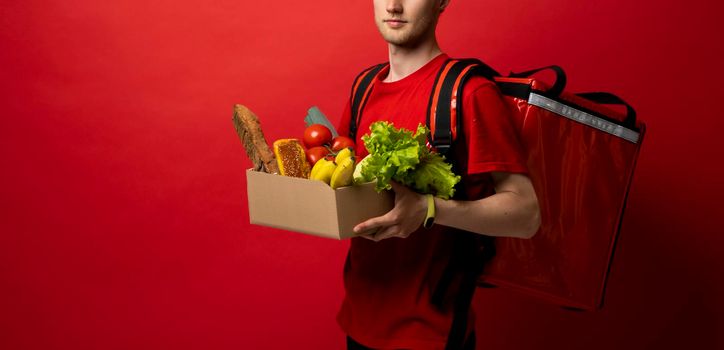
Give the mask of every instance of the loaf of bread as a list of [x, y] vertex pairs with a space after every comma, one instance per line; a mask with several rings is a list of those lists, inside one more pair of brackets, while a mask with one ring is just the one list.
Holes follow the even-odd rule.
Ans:
[[233, 120], [235, 128], [239, 136], [248, 156], [253, 163], [256, 170], [274, 174], [278, 174], [279, 170], [273, 152], [269, 147], [263, 133], [257, 116], [245, 106], [237, 104], [234, 108]]
[[273, 149], [281, 175], [294, 177], [305, 178], [309, 178], [310, 166], [307, 161], [304, 149], [298, 139], [279, 139], [274, 142]]

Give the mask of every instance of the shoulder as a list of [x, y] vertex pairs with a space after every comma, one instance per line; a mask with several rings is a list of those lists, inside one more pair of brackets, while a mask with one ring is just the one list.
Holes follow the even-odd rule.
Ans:
[[469, 79], [463, 88], [463, 93], [462, 100], [464, 105], [468, 106], [472, 104], [479, 105], [484, 105], [497, 102], [503, 100], [503, 96], [499, 88], [496, 83], [486, 78], [479, 76], [474, 76]]
[[475, 95], [477, 97], [489, 95], [499, 95], [500, 91], [496, 83], [484, 77], [478, 76], [473, 76], [466, 82], [463, 88], [463, 98]]

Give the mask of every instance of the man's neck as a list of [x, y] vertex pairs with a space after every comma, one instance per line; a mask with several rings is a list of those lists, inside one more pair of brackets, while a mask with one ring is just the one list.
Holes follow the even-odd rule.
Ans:
[[435, 38], [413, 48], [405, 48], [389, 44], [389, 56], [390, 68], [389, 73], [384, 80], [386, 82], [392, 82], [400, 80], [413, 73], [436, 57], [442, 52], [439, 47]]

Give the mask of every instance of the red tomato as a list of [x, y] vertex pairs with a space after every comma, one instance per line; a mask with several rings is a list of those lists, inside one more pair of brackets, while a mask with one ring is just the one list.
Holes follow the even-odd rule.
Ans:
[[310, 149], [314, 147], [322, 146], [325, 144], [330, 143], [332, 139], [332, 135], [330, 130], [325, 126], [321, 124], [313, 124], [306, 128], [304, 132], [303, 142], [306, 148]]
[[331, 147], [333, 151], [337, 152], [345, 148], [349, 147], [354, 149], [355, 145], [355, 143], [351, 138], [344, 136], [336, 136], [332, 141]]
[[314, 165], [318, 160], [323, 158], [327, 156], [330, 152], [329, 151], [326, 147], [322, 146], [318, 146], [306, 150], [306, 156], [307, 160], [311, 166], [315, 166]]

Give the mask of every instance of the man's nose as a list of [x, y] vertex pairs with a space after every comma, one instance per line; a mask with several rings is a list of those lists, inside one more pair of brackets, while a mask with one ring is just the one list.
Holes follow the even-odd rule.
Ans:
[[398, 14], [403, 12], [402, 0], [388, 0], [387, 2], [386, 11], [391, 14]]

